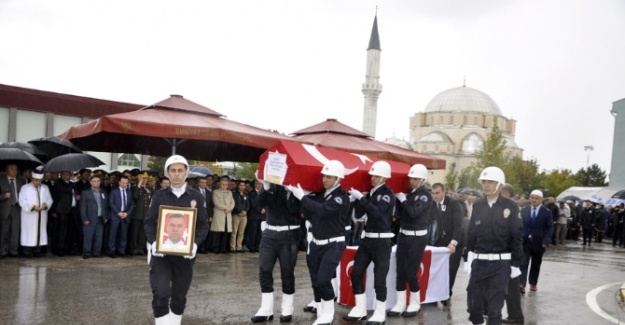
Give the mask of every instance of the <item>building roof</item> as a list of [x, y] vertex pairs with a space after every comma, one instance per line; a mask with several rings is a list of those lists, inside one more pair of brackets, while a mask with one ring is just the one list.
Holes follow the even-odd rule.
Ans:
[[140, 105], [71, 95], [47, 91], [19, 87], [0, 84], [0, 106], [10, 108], [14, 108], [58, 114], [63, 115], [97, 118], [104, 115], [134, 111], [146, 106]]
[[435, 96], [426, 107], [424, 113], [447, 112], [475, 112], [490, 115], [503, 116], [498, 106], [489, 95], [479, 90], [463, 86], [457, 88], [449, 89], [442, 92]]

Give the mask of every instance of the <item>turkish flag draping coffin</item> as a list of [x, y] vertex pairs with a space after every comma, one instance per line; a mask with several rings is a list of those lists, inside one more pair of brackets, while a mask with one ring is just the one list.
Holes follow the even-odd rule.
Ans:
[[[258, 178], [279, 185], [291, 185], [295, 186], [299, 183], [303, 189], [310, 191], [319, 191], [323, 190], [321, 171], [324, 164], [330, 160], [337, 160], [344, 164], [345, 170], [345, 177], [341, 182], [343, 188], [348, 190], [352, 187], [366, 193], [371, 189], [371, 184], [369, 172], [372, 164], [380, 159], [323, 147], [288, 141], [279, 141], [260, 156]], [[409, 164], [387, 160], [392, 169], [391, 178], [385, 182], [395, 193], [406, 192], [409, 186], [407, 174], [410, 168]]]

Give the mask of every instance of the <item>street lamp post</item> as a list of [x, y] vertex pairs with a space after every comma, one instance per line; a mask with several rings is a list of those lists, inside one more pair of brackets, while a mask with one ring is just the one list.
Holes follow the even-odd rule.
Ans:
[[589, 166], [589, 159], [590, 151], [593, 151], [594, 150], [594, 146], [592, 145], [586, 145], [585, 147], [584, 145], [584, 150], [587, 151], [588, 151], [587, 158], [587, 169]]

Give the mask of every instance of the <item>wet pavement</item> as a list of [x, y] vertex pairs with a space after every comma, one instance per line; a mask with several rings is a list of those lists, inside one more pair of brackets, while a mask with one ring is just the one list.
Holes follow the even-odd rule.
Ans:
[[[0, 261], [0, 324], [153, 324], [147, 266], [145, 256], [113, 259], [107, 257], [84, 260], [79, 256], [54, 257], [49, 255], [43, 258], [7, 258]], [[611, 243], [593, 243], [592, 247], [581, 246], [579, 242], [568, 241], [566, 245], [551, 247], [544, 258], [537, 292], [530, 292], [521, 299], [527, 324], [617, 324], [619, 317], [625, 324], [625, 310], [618, 302], [617, 291], [625, 281], [625, 249], [612, 247]], [[182, 324], [250, 324], [250, 318], [260, 306], [260, 291], [258, 281], [258, 254], [246, 254], [198, 255], [194, 271], [194, 277]], [[387, 319], [386, 325], [405, 324], [470, 324], [466, 310], [466, 286], [468, 278], [460, 267], [451, 306], [444, 307], [440, 304], [423, 305], [421, 313], [414, 319]], [[312, 324], [316, 316], [301, 310], [313, 298], [304, 253], [300, 253], [296, 271], [295, 313], [292, 324]], [[278, 324], [280, 311], [280, 278], [277, 266], [274, 273], [276, 292], [275, 319], [267, 324]], [[341, 320], [351, 307], [336, 305], [334, 324], [360, 324]]]

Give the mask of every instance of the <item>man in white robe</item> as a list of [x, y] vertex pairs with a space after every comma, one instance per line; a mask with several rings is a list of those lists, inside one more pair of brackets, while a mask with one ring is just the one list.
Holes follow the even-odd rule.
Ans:
[[41, 256], [40, 251], [40, 246], [48, 245], [47, 230], [48, 209], [52, 206], [53, 200], [48, 186], [42, 183], [44, 174], [41, 170], [41, 166], [32, 171], [32, 178], [31, 183], [22, 186], [19, 196], [19, 202], [21, 209], [21, 225], [20, 240], [24, 253], [27, 258], [34, 256], [38, 257]]

